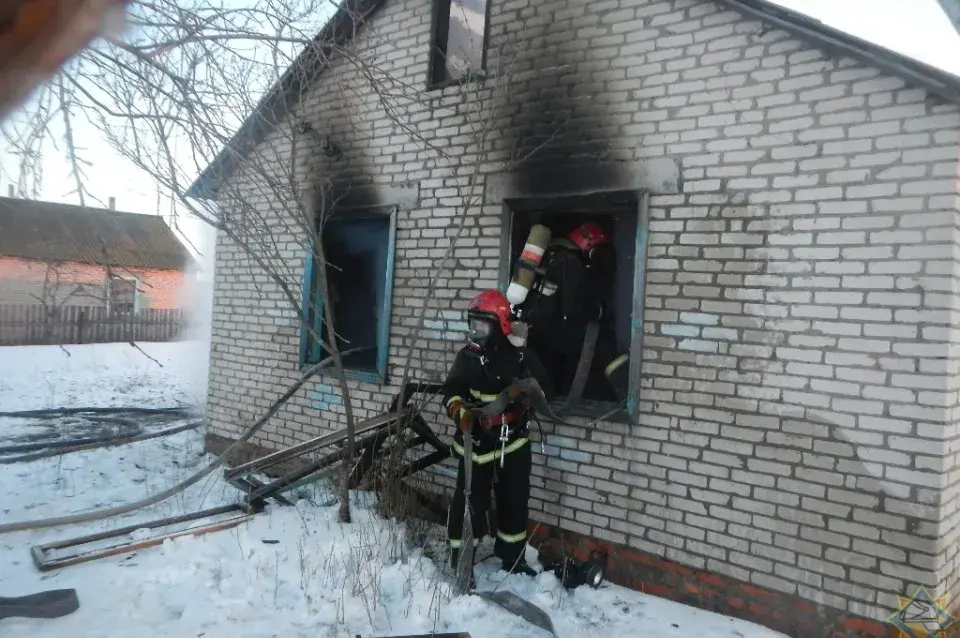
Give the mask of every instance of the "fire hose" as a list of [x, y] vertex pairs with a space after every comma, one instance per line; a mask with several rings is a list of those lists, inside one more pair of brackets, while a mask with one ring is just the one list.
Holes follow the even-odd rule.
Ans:
[[0, 456], [0, 465], [31, 461], [74, 452], [123, 445], [171, 435], [198, 428], [203, 424], [202, 420], [193, 420], [185, 424], [151, 432], [141, 432], [105, 437], [96, 437], [13, 446], [0, 448], [0, 455], [16, 452], [25, 452], [16, 456]]
[[114, 440], [128, 439], [143, 434], [143, 430], [139, 423], [131, 419], [112, 415], [117, 414], [131, 415], [136, 414], [198, 416], [183, 408], [154, 408], [117, 407], [113, 408], [82, 408], [50, 409], [0, 413], [0, 418], [22, 418], [34, 420], [51, 420], [58, 417], [75, 416], [95, 424], [110, 424], [118, 426], [115, 434], [64, 440], [35, 441], [31, 443], [0, 446], [0, 456], [16, 453], [34, 452], [57, 448], [66, 448], [91, 443], [108, 442]]
[[187, 411], [181, 407], [154, 408], [136, 407], [80, 407], [78, 408], [62, 408], [16, 411], [0, 412], [0, 417], [19, 418], [30, 418], [64, 416], [68, 416], [80, 414], [114, 414], [121, 413], [144, 414], [181, 414]]
[[[228, 455], [245, 443], [270, 420], [291, 397], [310, 379], [333, 362], [333, 357], [328, 357], [312, 367], [275, 402], [265, 414], [252, 425], [233, 443], [205, 468], [198, 471], [180, 483], [144, 499], [123, 505], [53, 518], [4, 524], [0, 524], [0, 534], [74, 524], [99, 520], [135, 511], [163, 501], [183, 491], [204, 478], [225, 463]], [[341, 357], [369, 349], [365, 347], [343, 351]]]
[[521, 379], [516, 379], [490, 403], [477, 410], [481, 416], [492, 417], [503, 414], [512, 403], [523, 403], [552, 422], [563, 425], [571, 425], [554, 412], [539, 383], [533, 376]]

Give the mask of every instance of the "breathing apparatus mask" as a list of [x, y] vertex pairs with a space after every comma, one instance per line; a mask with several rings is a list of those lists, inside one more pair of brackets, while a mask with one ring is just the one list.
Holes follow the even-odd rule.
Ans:
[[478, 351], [484, 351], [491, 347], [495, 346], [500, 330], [495, 319], [486, 315], [478, 314], [470, 314], [468, 317], [468, 346], [472, 349]]
[[528, 328], [524, 322], [516, 320], [510, 322], [510, 334], [504, 335], [497, 319], [490, 315], [471, 312], [468, 316], [468, 326], [467, 345], [473, 350], [479, 352], [498, 348], [506, 342], [516, 347], [523, 347], [526, 343]]

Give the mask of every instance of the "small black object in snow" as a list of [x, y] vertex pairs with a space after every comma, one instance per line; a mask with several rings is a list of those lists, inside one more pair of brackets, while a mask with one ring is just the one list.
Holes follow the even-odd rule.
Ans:
[[598, 560], [582, 561], [573, 556], [564, 558], [559, 564], [545, 565], [545, 569], [552, 571], [565, 588], [574, 589], [585, 584], [595, 589], [600, 587], [604, 580], [604, 569], [602, 563]]
[[60, 589], [58, 590], [50, 590], [19, 597], [0, 597], [0, 619], [11, 617], [19, 617], [48, 619], [57, 618], [71, 614], [79, 608], [79, 601], [75, 589]]

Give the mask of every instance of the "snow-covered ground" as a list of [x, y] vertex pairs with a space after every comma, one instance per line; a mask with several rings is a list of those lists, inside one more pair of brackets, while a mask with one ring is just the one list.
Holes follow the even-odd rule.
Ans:
[[206, 361], [209, 345], [200, 341], [184, 341], [167, 343], [138, 343], [138, 349], [126, 343], [88, 344], [79, 345], [0, 347], [0, 412], [33, 409], [76, 407], [114, 407], [118, 406], [167, 407], [182, 405], [199, 406], [203, 404], [206, 387]]
[[[223, 483], [218, 472], [177, 497], [123, 517], [81, 525], [0, 535], [0, 596], [17, 596], [48, 589], [76, 587], [81, 605], [73, 615], [51, 620], [12, 618], [0, 620], [0, 635], [5, 637], [58, 638], [102, 638], [141, 635], [176, 638], [367, 637], [450, 631], [466, 631], [476, 638], [543, 638], [548, 634], [476, 596], [452, 597], [449, 570], [409, 543], [401, 526], [378, 517], [372, 495], [354, 494], [354, 523], [339, 524], [335, 506], [323, 505], [329, 494], [318, 485], [295, 507], [273, 507], [237, 528], [195, 538], [187, 537], [138, 552], [41, 573], [32, 564], [29, 549], [34, 545], [237, 501], [239, 492]], [[121, 447], [87, 451], [27, 463], [0, 465], [0, 523], [37, 519], [126, 503], [177, 483], [207, 462], [200, 432], [187, 432]], [[146, 344], [147, 351], [165, 365], [161, 369], [128, 346], [73, 346], [68, 360], [59, 348], [0, 348], [0, 410], [77, 405], [169, 405], [195, 395], [189, 365], [176, 362], [183, 344]], [[513, 591], [548, 612], [560, 637], [645, 636], [770, 638], [783, 635], [750, 623], [699, 610], [615, 586], [566, 592], [551, 573], [532, 579], [505, 575], [487, 562], [477, 567], [479, 589]], [[35, 391], [42, 382], [58, 389], [55, 395]]]

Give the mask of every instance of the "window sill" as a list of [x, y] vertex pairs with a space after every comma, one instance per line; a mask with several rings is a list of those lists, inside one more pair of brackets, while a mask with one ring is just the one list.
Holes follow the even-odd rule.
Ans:
[[[345, 367], [344, 374], [348, 381], [355, 381], [383, 386], [386, 385], [386, 378], [377, 371], [350, 369]], [[326, 378], [335, 377], [335, 372], [329, 368], [318, 374], [318, 376]], [[304, 373], [314, 366], [313, 362], [300, 365], [300, 372]]]
[[447, 80], [440, 82], [428, 82], [426, 91], [431, 92], [441, 90], [454, 86], [465, 85], [469, 83], [475, 83], [482, 84], [487, 78], [486, 73], [480, 72], [470, 74], [454, 80]]
[[[604, 417], [603, 422], [610, 422], [628, 424], [633, 424], [627, 409], [622, 409], [614, 414], [609, 414], [618, 407], [616, 403], [612, 402], [601, 401], [581, 400], [579, 404], [572, 408], [567, 416], [575, 418], [585, 418], [592, 421]], [[562, 410], [566, 397], [551, 401], [551, 407], [556, 414]]]

